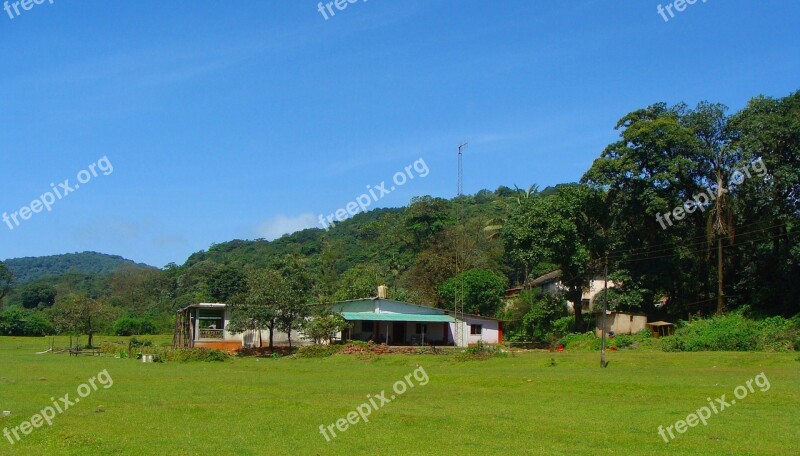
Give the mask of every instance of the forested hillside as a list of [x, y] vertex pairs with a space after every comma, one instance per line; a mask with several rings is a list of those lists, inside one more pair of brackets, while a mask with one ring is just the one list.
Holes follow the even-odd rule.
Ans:
[[[197, 301], [243, 301], [266, 269], [277, 273], [295, 296], [306, 302], [324, 302], [374, 296], [378, 285], [389, 284], [390, 297], [447, 308], [452, 306], [457, 252], [462, 252], [468, 311], [507, 318], [511, 336], [527, 337], [565, 317], [563, 299], [576, 300], [589, 278], [608, 269], [610, 278], [620, 286], [608, 293], [610, 307], [674, 319], [740, 310], [755, 316], [794, 315], [800, 310], [800, 98], [800, 91], [781, 99], [756, 97], [741, 111], [731, 115], [724, 106], [704, 102], [694, 108], [655, 104], [625, 115], [617, 124], [621, 139], [605, 148], [579, 182], [542, 190], [501, 187], [454, 199], [416, 196], [407, 207], [375, 210], [354, 216], [329, 231], [309, 229], [274, 240], [233, 240], [191, 255], [183, 265], [171, 264], [161, 270], [142, 268], [118, 258], [99, 255], [61, 256], [61, 260], [23, 259], [6, 262], [17, 281], [0, 269], [0, 287], [6, 305], [38, 310], [55, 323], [60, 302], [78, 298], [101, 301], [106, 322], [132, 315], [150, 318], [168, 329], [174, 310]], [[504, 287], [519, 285], [553, 269], [561, 269], [565, 293], [554, 302], [528, 293], [515, 306], [507, 310], [500, 301]], [[586, 329], [581, 313], [574, 317], [573, 329]], [[58, 277], [32, 280], [46, 273], [67, 273]]]
[[30, 257], [9, 259], [4, 262], [13, 273], [18, 283], [27, 283], [46, 276], [62, 275], [69, 272], [93, 275], [102, 275], [112, 273], [123, 266], [136, 266], [150, 269], [149, 265], [138, 264], [119, 256], [110, 255], [94, 252], [83, 252], [40, 257]]

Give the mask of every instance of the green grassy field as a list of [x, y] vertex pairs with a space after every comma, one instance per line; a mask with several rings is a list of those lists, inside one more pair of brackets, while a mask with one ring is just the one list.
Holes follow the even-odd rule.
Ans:
[[[9, 417], [0, 417], [0, 430], [17, 426], [68, 392], [74, 399], [78, 386], [107, 369], [114, 386], [99, 389], [60, 414], [13, 445], [4, 437], [0, 442], [1, 455], [106, 455], [119, 454], [142, 455], [351, 455], [374, 454], [404, 455], [525, 454], [800, 454], [800, 365], [797, 354], [610, 352], [608, 369], [600, 370], [597, 353], [527, 353], [485, 361], [456, 361], [449, 356], [419, 355], [388, 355], [366, 360], [345, 354], [323, 359], [235, 359], [226, 363], [144, 364], [131, 359], [34, 354], [46, 348], [46, 339], [0, 338], [0, 409], [13, 412]], [[329, 442], [319, 433], [319, 424], [332, 424], [384, 389], [388, 397], [394, 383], [413, 371], [422, 365], [430, 381], [416, 386], [370, 415], [369, 422], [358, 422]], [[724, 393], [730, 402], [735, 388], [764, 371], [772, 387], [764, 393], [757, 388], [747, 397], [667, 443], [657, 434], [658, 425], [671, 425]]]

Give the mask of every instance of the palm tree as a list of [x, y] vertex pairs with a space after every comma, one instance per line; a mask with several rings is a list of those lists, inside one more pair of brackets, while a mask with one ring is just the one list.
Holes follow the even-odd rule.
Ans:
[[500, 234], [503, 226], [506, 222], [509, 214], [512, 208], [508, 200], [516, 201], [517, 206], [522, 206], [524, 202], [533, 197], [538, 193], [538, 186], [534, 184], [530, 186], [527, 190], [521, 189], [515, 185], [515, 196], [508, 198], [500, 198], [495, 202], [502, 207], [501, 215], [491, 218], [487, 221], [487, 225], [482, 230], [487, 233], [486, 238], [491, 240], [497, 238]]
[[707, 224], [706, 234], [709, 245], [709, 249], [708, 256], [710, 256], [710, 250], [713, 240], [717, 241], [718, 279], [717, 302], [716, 315], [722, 315], [724, 308], [723, 274], [724, 268], [722, 241], [726, 235], [730, 243], [734, 242], [735, 233], [734, 214], [730, 198], [724, 188], [724, 183], [721, 162], [721, 157], [718, 157], [715, 171], [717, 183], [717, 196], [715, 200], [714, 206], [709, 213]]

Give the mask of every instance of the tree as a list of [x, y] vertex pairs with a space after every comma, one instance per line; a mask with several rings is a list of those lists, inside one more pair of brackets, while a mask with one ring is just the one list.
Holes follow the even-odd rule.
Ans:
[[320, 313], [316, 316], [302, 324], [301, 332], [308, 338], [313, 340], [316, 345], [326, 341], [331, 344], [336, 334], [346, 330], [350, 325], [341, 314], [336, 313], [330, 314]]
[[15, 280], [14, 274], [9, 270], [3, 262], [0, 262], [0, 303], [1, 305], [4, 298], [10, 291]]
[[456, 292], [457, 288], [463, 280], [464, 291], [464, 300], [465, 310], [469, 313], [493, 317], [497, 315], [500, 308], [507, 283], [506, 277], [494, 271], [476, 268], [463, 272], [459, 276], [449, 279], [439, 287], [439, 293], [442, 299], [441, 303], [445, 308], [454, 309]]
[[727, 304], [749, 305], [756, 312], [771, 315], [781, 314], [788, 317], [800, 311], [800, 241], [797, 231], [800, 226], [800, 90], [782, 98], [760, 96], [750, 100], [746, 108], [732, 116], [731, 123], [734, 138], [732, 147], [738, 150], [742, 160], [737, 169], [748, 169], [752, 175], [732, 191], [737, 203], [737, 225], [744, 228], [738, 230], [736, 246], [728, 248], [728, 256], [732, 261], [728, 282], [733, 284], [733, 290]]
[[0, 336], [33, 336], [38, 337], [53, 334], [54, 330], [50, 322], [45, 319], [41, 312], [24, 311], [18, 307], [11, 307], [0, 314]]
[[654, 301], [665, 295], [670, 298], [670, 309], [676, 311], [685, 305], [686, 311], [696, 312], [700, 309], [711, 309], [708, 305], [697, 305], [709, 301], [715, 288], [711, 282], [711, 268], [704, 258], [702, 244], [706, 234], [705, 208], [681, 215], [682, 219], [676, 220], [673, 211], [716, 183], [714, 170], [718, 153], [724, 138], [721, 134], [724, 119], [719, 116], [725, 110], [716, 105], [700, 106], [694, 112], [682, 104], [671, 107], [660, 103], [626, 114], [617, 124], [621, 139], [609, 145], [583, 177], [582, 182], [605, 194], [607, 250], [611, 251], [610, 270], [624, 271], [630, 275], [629, 289], [635, 287], [643, 299], [642, 305], [646, 312], [654, 312]]
[[57, 292], [54, 286], [43, 283], [33, 283], [23, 286], [19, 291], [19, 300], [23, 307], [29, 309], [44, 308], [49, 307], [55, 304]]
[[211, 296], [216, 302], [225, 303], [229, 301], [232, 297], [242, 293], [247, 289], [246, 277], [240, 270], [231, 266], [227, 265], [219, 268], [207, 279], [207, 285]]
[[595, 224], [598, 204], [597, 195], [585, 186], [574, 185], [561, 187], [555, 194], [545, 197], [538, 196], [528, 199], [513, 212], [502, 232], [508, 254], [518, 262], [530, 267], [544, 262], [550, 262], [557, 265], [562, 272], [561, 281], [566, 288], [565, 297], [574, 304], [576, 329], [583, 330], [581, 300], [583, 288], [588, 285], [591, 258], [598, 256], [597, 235]]
[[386, 283], [389, 275], [379, 266], [375, 264], [360, 264], [348, 270], [339, 278], [336, 291], [333, 298], [338, 301], [367, 298], [375, 296], [377, 292], [377, 287]]
[[304, 259], [295, 255], [288, 255], [274, 265], [280, 270], [283, 281], [286, 298], [278, 304], [276, 315], [277, 327], [287, 334], [290, 350], [292, 347], [292, 332], [303, 324], [310, 313], [308, 303], [314, 284], [314, 279]]
[[269, 330], [269, 347], [271, 351], [274, 347], [274, 333], [277, 323], [278, 310], [283, 302], [288, 299], [289, 291], [282, 277], [278, 272], [271, 270], [252, 271], [246, 278], [247, 289], [245, 293], [236, 296], [231, 302], [232, 312], [228, 330], [233, 333], [240, 333], [250, 330], [257, 331], [259, 335], [259, 346], [263, 345], [260, 339], [261, 331], [265, 329]]
[[528, 308], [527, 313], [523, 316], [520, 330], [517, 337], [519, 337], [526, 341], [531, 341], [541, 343], [551, 343], [552, 339], [560, 335], [554, 334], [554, 330], [553, 323], [560, 318], [567, 316], [567, 303], [565, 298], [560, 294], [542, 293], [538, 291], [523, 291], [520, 295], [520, 301], [522, 301], [522, 305]]
[[420, 250], [426, 246], [429, 240], [446, 226], [452, 223], [450, 203], [444, 199], [427, 196], [413, 198], [411, 203], [406, 212], [406, 227], [413, 237], [414, 245]]
[[69, 332], [77, 335], [85, 333], [88, 337], [87, 346], [91, 348], [93, 344], [93, 338], [95, 334], [107, 328], [110, 321], [112, 321], [115, 313], [113, 309], [107, 305], [104, 299], [93, 299], [83, 295], [71, 295], [58, 300], [50, 310], [51, 318], [58, 332]]

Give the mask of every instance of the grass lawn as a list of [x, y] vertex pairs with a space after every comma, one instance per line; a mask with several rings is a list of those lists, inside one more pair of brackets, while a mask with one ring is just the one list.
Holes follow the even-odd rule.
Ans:
[[[345, 354], [323, 359], [235, 359], [229, 362], [144, 364], [131, 359], [35, 354], [48, 346], [44, 338], [0, 338], [0, 411], [9, 410], [12, 416], [0, 417], [0, 430], [17, 426], [68, 392], [74, 400], [79, 385], [106, 369], [113, 380], [113, 386], [97, 390], [53, 419], [53, 425], [36, 429], [13, 445], [0, 434], [0, 455], [162, 455], [351, 455], [374, 454], [400, 455], [535, 454], [800, 454], [800, 365], [797, 354], [739, 353], [673, 353], [622, 351], [609, 353], [610, 367], [600, 370], [597, 353], [527, 353], [485, 361], [457, 362], [449, 356], [419, 355], [386, 355], [367, 360]], [[392, 385], [417, 368], [422, 365], [430, 381], [424, 387], [412, 377], [414, 387], [370, 415], [368, 423], [358, 422], [329, 442], [319, 433], [320, 424], [330, 425], [382, 390], [392, 393]], [[658, 425], [670, 426], [724, 393], [729, 403], [736, 388], [764, 371], [772, 387], [763, 393], [759, 389], [718, 414], [667, 443], [657, 434]]]

